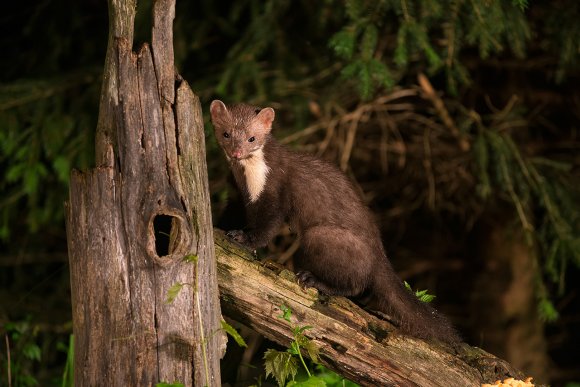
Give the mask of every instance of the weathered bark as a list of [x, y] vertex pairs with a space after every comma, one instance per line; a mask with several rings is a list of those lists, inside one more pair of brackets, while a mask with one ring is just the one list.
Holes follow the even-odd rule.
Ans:
[[[132, 41], [122, 38], [113, 41], [114, 63], [107, 59], [109, 75], [117, 79], [104, 79], [102, 103], [106, 103], [108, 129], [98, 134], [99, 167], [85, 173], [74, 171], [71, 176], [70, 201], [66, 206], [75, 344], [75, 386], [149, 386], [159, 382], [180, 382], [188, 386], [220, 386], [219, 360], [224, 350], [224, 337], [220, 329], [220, 315], [206, 165], [203, 123], [199, 101], [187, 84], [174, 73], [171, 27], [175, 2], [162, 0], [156, 2], [154, 13], [153, 54], [146, 44], [137, 55], [131, 51]], [[176, 283], [188, 284], [171, 304], [166, 303], [169, 289]], [[117, 6], [123, 2], [110, 1]]]
[[504, 361], [477, 348], [462, 344], [454, 348], [437, 343], [432, 343], [399, 334], [391, 324], [366, 312], [347, 299], [339, 297], [319, 297], [315, 289], [309, 289], [306, 293], [298, 286], [291, 271], [281, 270], [277, 273], [255, 260], [243, 249], [231, 243], [218, 230], [215, 234], [219, 284], [223, 310], [225, 314], [251, 327], [264, 336], [287, 347], [293, 338], [290, 324], [280, 318], [282, 304], [291, 308], [293, 325], [312, 326], [304, 332], [320, 350], [320, 358], [323, 364], [357, 383], [367, 386], [479, 386], [484, 382], [491, 382], [511, 376], [522, 378], [522, 374]]
[[99, 109], [99, 114], [96, 131], [95, 140], [95, 160], [97, 166], [113, 166], [114, 161], [113, 155], [109, 150], [113, 148], [116, 129], [115, 111], [118, 104], [118, 74], [116, 40], [123, 39], [129, 42], [133, 42], [134, 28], [134, 23], [136, 11], [136, 0], [108, 0], [109, 20], [109, 24], [108, 43], [103, 73], [103, 78]]

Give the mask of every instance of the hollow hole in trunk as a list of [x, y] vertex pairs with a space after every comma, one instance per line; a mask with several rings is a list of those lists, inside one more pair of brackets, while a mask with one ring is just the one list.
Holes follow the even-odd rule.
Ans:
[[155, 240], [155, 247], [157, 255], [161, 257], [169, 255], [170, 237], [172, 230], [174, 216], [160, 214], [155, 216], [153, 223], [154, 232]]

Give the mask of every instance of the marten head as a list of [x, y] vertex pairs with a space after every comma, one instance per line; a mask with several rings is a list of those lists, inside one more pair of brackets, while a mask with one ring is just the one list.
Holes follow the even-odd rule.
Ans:
[[269, 107], [263, 109], [244, 104], [225, 105], [221, 100], [213, 100], [210, 106], [211, 119], [214, 127], [215, 136], [218, 142], [230, 160], [243, 160], [251, 157], [254, 152], [261, 150], [270, 134], [275, 114], [273, 109]]

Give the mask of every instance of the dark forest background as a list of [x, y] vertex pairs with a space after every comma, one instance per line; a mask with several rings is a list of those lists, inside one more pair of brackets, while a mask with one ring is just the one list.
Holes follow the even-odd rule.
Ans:
[[[200, 97], [205, 114], [212, 99], [247, 102], [276, 108], [275, 136], [292, 147], [315, 153], [338, 164], [352, 179], [380, 221], [386, 248], [399, 274], [414, 287], [435, 294], [437, 307], [450, 316], [469, 344], [479, 346], [515, 364], [537, 380], [557, 386], [580, 386], [580, 235], [579, 231], [580, 127], [580, 5], [577, 1], [475, 0], [438, 1], [434, 0], [288, 0], [186, 1], [177, 1], [174, 42], [177, 68]], [[7, 385], [7, 356], [10, 354], [12, 386], [62, 385], [72, 325], [63, 204], [68, 195], [69, 170], [92, 168], [101, 78], [107, 41], [108, 15], [106, 0], [25, 0], [4, 5], [0, 20], [0, 316], [0, 385]], [[215, 220], [225, 207], [229, 187], [227, 166], [207, 123], [206, 128], [210, 182]], [[290, 265], [296, 242], [286, 229], [262, 255], [276, 258]], [[136, 46], [149, 40], [151, 3], [147, 1], [137, 3]], [[234, 383], [237, 364], [224, 366], [224, 376]], [[256, 382], [239, 380], [241, 386]], [[263, 352], [254, 355], [259, 363]]]

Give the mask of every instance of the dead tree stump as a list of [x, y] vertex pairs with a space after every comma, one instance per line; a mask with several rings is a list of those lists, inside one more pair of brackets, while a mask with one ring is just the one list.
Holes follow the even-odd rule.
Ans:
[[[200, 103], [187, 84], [175, 74], [172, 43], [172, 23], [174, 15], [174, 1], [157, 1], [154, 7], [152, 49], [146, 44], [137, 54], [132, 51], [132, 25], [134, 10], [130, 1], [110, 0], [111, 35], [105, 68], [97, 142], [97, 160], [100, 166], [87, 172], [72, 171], [69, 198], [66, 211], [75, 340], [75, 386], [150, 386], [160, 382], [180, 382], [187, 386], [220, 386], [219, 359], [224, 351], [224, 336], [220, 330], [220, 315], [205, 153], [204, 134]], [[167, 303], [168, 290], [177, 283], [186, 285], [172, 303]], [[120, 32], [114, 29], [122, 25], [124, 29]], [[114, 18], [125, 18], [124, 24]]]

